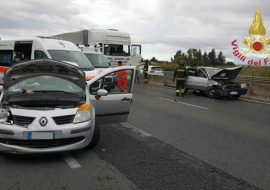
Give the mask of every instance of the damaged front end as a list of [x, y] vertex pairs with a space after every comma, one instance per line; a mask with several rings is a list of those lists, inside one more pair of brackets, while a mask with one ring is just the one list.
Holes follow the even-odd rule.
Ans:
[[236, 82], [234, 82], [235, 79], [239, 73], [241, 71], [242, 67], [232, 67], [234, 68], [230, 68], [220, 69], [218, 72], [214, 73], [210, 76], [212, 80], [216, 82], [216, 85], [212, 86], [211, 89], [214, 97], [229, 97], [235, 99], [239, 98], [239, 97], [247, 92], [247, 85], [245, 84], [240, 84]]

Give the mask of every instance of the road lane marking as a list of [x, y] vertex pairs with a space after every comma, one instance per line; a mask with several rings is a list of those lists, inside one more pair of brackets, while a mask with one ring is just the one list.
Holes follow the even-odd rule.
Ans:
[[81, 168], [81, 165], [77, 162], [75, 158], [69, 154], [67, 155], [65, 155], [64, 158], [65, 161], [71, 169], [74, 169]]
[[189, 106], [198, 108], [206, 110], [210, 109], [209, 108], [196, 105], [187, 103], [180, 101], [173, 100], [161, 97], [158, 97], [158, 99], [161, 99], [166, 101], [175, 102], [179, 104], [181, 104]]
[[238, 98], [244, 101], [252, 102], [257, 103], [263, 104], [270, 105], [270, 103], [268, 102], [264, 102], [256, 100], [254, 100], [243, 98]]
[[122, 122], [119, 124], [126, 128], [131, 129], [133, 132], [138, 133], [139, 133], [141, 137], [149, 137], [153, 136], [149, 133], [140, 129], [139, 129], [132, 125], [126, 122]]

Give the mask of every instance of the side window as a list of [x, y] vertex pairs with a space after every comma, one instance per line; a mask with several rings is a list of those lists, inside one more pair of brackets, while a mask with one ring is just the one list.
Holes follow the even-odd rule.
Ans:
[[10, 66], [13, 59], [13, 51], [11, 50], [0, 50], [0, 66]]
[[44, 52], [40, 50], [35, 50], [34, 55], [34, 59], [47, 59], [48, 58]]
[[116, 94], [129, 93], [131, 89], [131, 87], [133, 76], [133, 70], [119, 70], [121, 71], [113, 72], [100, 79], [94, 83], [90, 86], [90, 94], [95, 95], [99, 89], [104, 89], [108, 91], [110, 95], [111, 94]]
[[202, 70], [198, 70], [196, 75], [199, 77], [206, 78], [207, 78], [205, 74]]

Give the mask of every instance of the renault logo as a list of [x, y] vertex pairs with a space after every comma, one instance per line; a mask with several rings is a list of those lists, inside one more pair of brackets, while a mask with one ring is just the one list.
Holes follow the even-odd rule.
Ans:
[[42, 126], [46, 126], [48, 122], [47, 118], [45, 117], [41, 117], [39, 121], [40, 125]]

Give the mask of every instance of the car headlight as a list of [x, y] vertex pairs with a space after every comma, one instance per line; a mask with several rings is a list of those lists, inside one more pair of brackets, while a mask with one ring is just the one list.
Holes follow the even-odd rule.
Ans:
[[13, 123], [13, 121], [11, 119], [11, 113], [6, 109], [2, 108], [1, 110], [0, 108], [0, 122], [1, 124], [5, 124], [12, 125]]
[[85, 103], [86, 104], [81, 105], [78, 109], [73, 121], [73, 123], [79, 123], [87, 121], [91, 119], [91, 107], [90, 105]]

